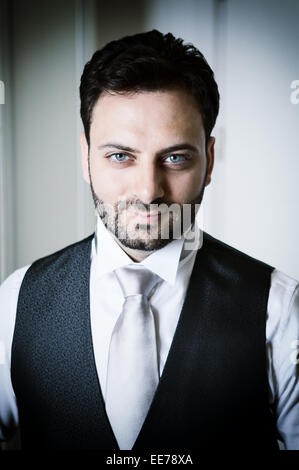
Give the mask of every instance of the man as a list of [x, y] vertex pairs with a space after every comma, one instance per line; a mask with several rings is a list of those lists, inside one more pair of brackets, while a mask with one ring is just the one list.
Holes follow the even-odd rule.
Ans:
[[290, 345], [299, 338], [298, 282], [284, 273], [225, 244], [199, 229], [196, 218], [206, 186], [210, 183], [214, 160], [214, 139], [211, 135], [218, 113], [219, 95], [213, 73], [202, 54], [195, 48], [170, 34], [164, 35], [154, 30], [111, 42], [95, 53], [86, 65], [81, 79], [82, 157], [84, 179], [90, 184], [98, 216], [95, 235], [14, 272], [1, 286], [0, 332], [3, 349], [0, 382], [0, 429], [2, 439], [8, 438], [19, 424], [23, 448], [78, 449], [181, 451], [197, 451], [225, 449], [278, 450], [278, 438], [289, 449], [299, 449], [298, 365]]

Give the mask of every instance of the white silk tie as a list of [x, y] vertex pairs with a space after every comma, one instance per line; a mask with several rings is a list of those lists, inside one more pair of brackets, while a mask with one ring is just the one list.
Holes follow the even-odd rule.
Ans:
[[106, 387], [106, 411], [115, 436], [121, 450], [128, 450], [132, 448], [145, 419], [159, 381], [159, 374], [154, 316], [148, 301], [148, 297], [154, 287], [161, 278], [143, 266], [128, 265], [115, 271], [125, 298], [122, 310], [113, 330], [110, 343]]

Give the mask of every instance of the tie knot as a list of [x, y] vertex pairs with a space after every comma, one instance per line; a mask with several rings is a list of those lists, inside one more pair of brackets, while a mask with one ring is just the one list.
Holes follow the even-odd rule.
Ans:
[[127, 265], [129, 266], [122, 267], [115, 270], [115, 272], [125, 297], [132, 295], [136, 295], [140, 294], [144, 295], [148, 297], [154, 286], [158, 283], [160, 279], [158, 275], [154, 273], [145, 267], [141, 265]]

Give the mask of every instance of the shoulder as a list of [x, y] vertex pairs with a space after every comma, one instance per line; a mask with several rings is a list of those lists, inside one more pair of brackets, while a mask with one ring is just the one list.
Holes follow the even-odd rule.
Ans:
[[250, 272], [255, 273], [264, 272], [271, 273], [275, 268], [272, 266], [224, 242], [214, 237], [210, 234], [206, 232], [203, 232], [203, 247], [206, 246], [216, 262], [220, 264], [224, 264], [229, 267], [234, 271], [241, 272], [244, 270], [248, 273]]
[[27, 265], [22, 267], [12, 272], [3, 282], [0, 287], [0, 296], [1, 300], [9, 294], [9, 295], [13, 292], [18, 292], [19, 289], [25, 275], [27, 271], [30, 267], [31, 265], [29, 264]]
[[37, 301], [41, 292], [46, 293], [53, 292], [53, 288], [58, 295], [59, 292], [63, 293], [64, 289], [72, 284], [75, 279], [87, 278], [90, 266], [92, 241], [94, 234], [92, 234], [82, 240], [71, 244], [55, 252], [44, 257], [40, 258], [33, 262], [25, 274], [20, 289], [21, 299], [33, 300]]
[[36, 269], [53, 265], [56, 262], [64, 264], [66, 258], [68, 257], [72, 258], [72, 256], [76, 251], [84, 249], [89, 251], [90, 243], [95, 235], [92, 234], [82, 240], [71, 244], [53, 253], [40, 258], [31, 263], [12, 272], [3, 282], [0, 286], [0, 308], [14, 300], [14, 298], [18, 296], [21, 286], [25, 278], [34, 273]]
[[299, 339], [299, 281], [283, 272], [277, 269], [272, 272], [271, 279], [271, 286], [269, 295], [268, 310], [268, 336], [276, 340], [280, 340], [284, 337], [290, 336], [294, 339]]
[[23, 281], [24, 277], [30, 266], [28, 265], [14, 271], [14, 272], [7, 277], [0, 287], [0, 365], [5, 364], [6, 356], [9, 357], [15, 320], [16, 309], [20, 288]]
[[46, 265], [50, 263], [65, 257], [71, 256], [75, 253], [79, 252], [86, 249], [89, 249], [91, 245], [91, 242], [94, 236], [94, 233], [81, 240], [66, 246], [59, 250], [55, 252], [45, 256], [33, 262], [31, 266], [34, 267], [35, 265], [42, 264]]
[[287, 293], [287, 292], [292, 293], [297, 289], [299, 285], [299, 281], [282, 271], [278, 269], [275, 269], [272, 274], [272, 283], [273, 291], [275, 288], [275, 290]]
[[31, 277], [31, 279], [34, 279], [34, 274], [40, 275], [41, 272], [52, 271], [58, 272], [62, 271], [67, 270], [69, 263], [80, 264], [80, 259], [83, 257], [87, 258], [91, 251], [91, 244], [94, 234], [92, 234], [87, 237], [81, 240], [71, 244], [55, 252], [38, 259], [32, 263], [30, 267], [26, 273], [25, 278]]

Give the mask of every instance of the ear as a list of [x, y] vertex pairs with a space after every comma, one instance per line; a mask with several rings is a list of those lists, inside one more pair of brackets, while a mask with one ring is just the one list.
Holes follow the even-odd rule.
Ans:
[[214, 162], [214, 153], [215, 137], [210, 136], [209, 139], [207, 147], [207, 163], [208, 165], [207, 174], [205, 186], [207, 186], [211, 181], [211, 175], [213, 170]]
[[86, 137], [84, 132], [81, 132], [80, 136], [81, 152], [81, 159], [83, 176], [84, 180], [89, 184], [90, 184], [89, 170], [88, 165], [88, 160], [89, 158], [88, 153], [89, 151], [87, 142]]

